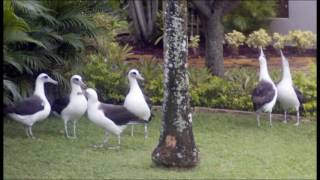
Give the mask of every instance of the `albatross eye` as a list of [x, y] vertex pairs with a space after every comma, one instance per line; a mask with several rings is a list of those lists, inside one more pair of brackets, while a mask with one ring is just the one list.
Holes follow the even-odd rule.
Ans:
[[48, 79], [48, 76], [45, 76], [42, 78], [47, 79]]
[[137, 73], [136, 72], [132, 72], [133, 75], [137, 75]]

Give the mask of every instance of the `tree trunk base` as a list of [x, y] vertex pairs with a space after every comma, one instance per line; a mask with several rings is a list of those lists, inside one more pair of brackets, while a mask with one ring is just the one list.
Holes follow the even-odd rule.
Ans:
[[198, 164], [199, 160], [199, 152], [197, 148], [195, 147], [188, 146], [188, 147], [179, 148], [179, 147], [176, 143], [175, 137], [173, 136], [168, 135], [165, 139], [166, 139], [164, 143], [159, 144], [155, 149], [152, 154], [152, 161], [156, 164], [161, 166], [170, 167], [188, 168], [192, 168], [196, 166]]

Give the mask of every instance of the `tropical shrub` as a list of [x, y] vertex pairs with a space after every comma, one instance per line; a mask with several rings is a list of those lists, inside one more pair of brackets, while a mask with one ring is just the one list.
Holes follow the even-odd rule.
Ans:
[[288, 36], [288, 40], [292, 45], [297, 47], [300, 52], [301, 52], [305, 49], [307, 49], [314, 48], [316, 44], [316, 35], [310, 31], [292, 30], [294, 31], [289, 31]]
[[126, 77], [126, 72], [121, 70], [127, 68], [119, 67], [110, 61], [106, 61], [104, 56], [100, 54], [94, 55], [96, 54], [92, 54], [87, 57], [87, 63], [84, 69], [84, 74], [85, 80], [88, 86], [88, 87], [95, 88], [100, 96], [100, 100], [102, 101], [116, 103], [122, 102], [127, 92], [126, 90], [128, 86]]
[[251, 0], [249, 1], [242, 1], [238, 7], [223, 17], [223, 21], [225, 30], [225, 32], [231, 32], [232, 30], [236, 30], [242, 32], [247, 35], [253, 31], [257, 30], [260, 28], [268, 28], [270, 23], [272, 19], [272, 17], [275, 17], [276, 13], [276, 9], [277, 5], [276, 1], [262, 0]]
[[234, 54], [237, 55], [238, 55], [238, 48], [239, 46], [244, 44], [246, 38], [242, 33], [235, 30], [232, 31], [232, 32], [225, 34], [225, 39], [227, 43], [228, 46], [232, 49]]
[[244, 44], [246, 37], [243, 35], [244, 34], [238, 31], [234, 30], [232, 32], [225, 34], [225, 39], [228, 45], [233, 48], [238, 48], [239, 46]]
[[270, 44], [272, 40], [272, 39], [268, 34], [265, 29], [262, 29], [262, 28], [257, 31], [254, 31], [250, 34], [249, 35], [246, 41], [246, 44], [250, 47], [258, 48], [260, 47], [264, 48]]
[[280, 34], [275, 32], [274, 34], [273, 32], [273, 47], [276, 49], [283, 49], [287, 44], [289, 40], [289, 37], [286, 35], [282, 35]]
[[84, 37], [94, 39], [96, 34], [95, 27], [89, 20], [91, 18], [85, 14], [87, 6], [87, 2], [81, 1], [56, 1], [52, 0], [42, 1], [36, 0], [24, 1], [6, 0], [4, 3], [4, 42], [3, 46], [4, 56], [4, 70], [3, 74], [4, 80], [4, 103], [8, 104], [20, 97], [26, 96], [32, 93], [34, 80], [39, 72], [45, 72], [59, 81], [60, 87], [66, 90], [69, 84], [69, 76], [67, 73], [72, 71], [75, 65], [80, 63], [83, 59], [85, 50], [85, 46], [83, 40]]
[[138, 69], [144, 79], [144, 81], [140, 82], [141, 87], [144, 92], [151, 100], [153, 104], [160, 104], [162, 103], [163, 95], [163, 89], [164, 91], [163, 84], [163, 68], [161, 62], [159, 62], [160, 60], [153, 58], [149, 59], [146, 59], [138, 62], [134, 64], [130, 64], [130, 67]]
[[190, 48], [198, 48], [199, 46], [200, 36], [198, 35], [194, 35], [196, 36], [191, 35], [189, 40], [189, 44], [188, 44]]
[[310, 65], [310, 69], [307, 73], [307, 74], [300, 71], [296, 72], [293, 76], [293, 82], [296, 87], [300, 90], [307, 101], [304, 105], [304, 108], [306, 115], [310, 115], [315, 116], [317, 115], [317, 77], [316, 68], [317, 68], [315, 63], [311, 64]]

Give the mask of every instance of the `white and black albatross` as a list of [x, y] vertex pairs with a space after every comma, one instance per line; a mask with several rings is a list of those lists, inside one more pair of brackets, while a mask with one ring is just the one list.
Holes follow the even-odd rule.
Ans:
[[258, 127], [260, 126], [260, 113], [263, 112], [268, 112], [269, 114], [269, 119], [270, 127], [272, 127], [272, 110], [276, 102], [277, 98], [277, 89], [268, 72], [267, 63], [266, 58], [263, 52], [262, 48], [260, 48], [260, 52], [259, 61], [260, 67], [259, 82], [256, 88], [252, 91], [252, 97], [253, 105], [255, 112], [256, 110]]
[[280, 51], [282, 62], [282, 77], [281, 81], [277, 84], [278, 96], [278, 102], [279, 100], [281, 106], [284, 110], [284, 123], [287, 123], [287, 112], [290, 107], [291, 107], [295, 108], [296, 112], [297, 121], [295, 124], [297, 127], [300, 123], [300, 116], [299, 111], [303, 111], [303, 104], [301, 104], [306, 102], [306, 101], [301, 92], [296, 88], [293, 85], [292, 79], [289, 66], [289, 62], [283, 54], [281, 50]]
[[41, 73], [36, 79], [35, 85], [35, 89], [33, 95], [21, 101], [15, 103], [9, 106], [4, 109], [4, 112], [9, 115], [12, 119], [21, 123], [25, 126], [25, 130], [28, 137], [35, 138], [32, 132], [32, 128], [33, 124], [39, 121], [46, 119], [49, 115], [51, 110], [51, 106], [45, 94], [45, 91], [44, 84], [48, 82], [56, 85], [59, 83], [58, 82], [54, 80], [46, 74], [45, 73]]
[[108, 137], [109, 133], [113, 134], [117, 136], [118, 136], [118, 147], [120, 147], [120, 144], [121, 134], [128, 124], [133, 123], [146, 123], [146, 121], [139, 118], [132, 113], [123, 106], [121, 105], [106, 104], [101, 102], [98, 100], [98, 96], [95, 90], [91, 88], [88, 88], [85, 92], [85, 94], [88, 99], [88, 104], [87, 113], [88, 119], [105, 130], [105, 137], [103, 143], [100, 147], [105, 146], [108, 142]]
[[[138, 83], [137, 79], [144, 80], [144, 78], [142, 77], [137, 69], [131, 69], [128, 73], [128, 77], [130, 88], [129, 92], [126, 97], [124, 103], [124, 107], [130, 111], [132, 113], [138, 117], [147, 122], [144, 122], [145, 138], [149, 137], [148, 136], [148, 132], [147, 127], [148, 129], [148, 124], [151, 120], [153, 116], [151, 112], [152, 104], [151, 106], [151, 101], [148, 97], [144, 95]], [[132, 122], [131, 125], [131, 136], [133, 136], [133, 125], [136, 124], [142, 124], [138, 122]]]
[[[85, 83], [82, 80], [81, 76], [77, 75], [73, 75], [70, 79], [71, 89], [71, 91], [69, 95], [61, 98], [56, 99], [53, 103], [52, 108], [53, 113], [61, 117], [64, 121], [64, 126], [65, 136], [68, 138], [76, 138], [76, 124], [79, 119], [84, 115], [87, 109], [87, 100], [84, 94], [86, 87]], [[73, 121], [73, 137], [69, 136], [68, 129], [68, 123], [69, 121]]]

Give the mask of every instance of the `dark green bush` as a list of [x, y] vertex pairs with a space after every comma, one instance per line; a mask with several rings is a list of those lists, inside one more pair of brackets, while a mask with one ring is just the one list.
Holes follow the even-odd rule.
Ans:
[[304, 105], [304, 107], [306, 115], [310, 115], [315, 116], [317, 115], [317, 81], [316, 64], [314, 63], [310, 65], [310, 69], [307, 73], [307, 74], [300, 72], [295, 73], [293, 79], [294, 84], [302, 93], [306, 99], [307, 101]]
[[123, 101], [126, 93], [126, 89], [129, 89], [127, 84], [126, 74], [125, 67], [119, 67], [109, 61], [105, 62], [106, 58], [104, 56], [97, 54], [99, 55], [90, 55], [88, 58], [88, 62], [85, 67], [84, 72], [85, 77], [88, 87], [95, 88], [100, 96], [102, 101], [113, 102], [118, 103]]
[[224, 21], [225, 32], [232, 32], [230, 31], [235, 30], [245, 33], [243, 34], [248, 34], [253, 31], [262, 28], [268, 28], [269, 24], [274, 16], [276, 15], [277, 6], [276, 1], [264, 0], [245, 0], [247, 1], [242, 1], [240, 5], [234, 10], [224, 16], [223, 23]]
[[[190, 101], [192, 106], [197, 106], [243, 110], [248, 111], [253, 111], [253, 106], [251, 98], [251, 93], [258, 83], [259, 75], [259, 71], [252, 68], [233, 68], [226, 71], [224, 78], [212, 76], [206, 68], [192, 68], [189, 69], [190, 91]], [[162, 63], [154, 59], [143, 60], [139, 62], [126, 64], [122, 63], [116, 65], [121, 67], [114, 68], [111, 62], [104, 62], [103, 56], [92, 55], [89, 59], [90, 60], [86, 67], [86, 73], [90, 86], [97, 88], [104, 99], [110, 101], [122, 102], [129, 88], [126, 75], [129, 68], [135, 68], [139, 70], [146, 81], [140, 82], [142, 88], [146, 95], [150, 97], [154, 105], [161, 105], [163, 101], [163, 68]], [[302, 92], [308, 101], [304, 106], [307, 115], [316, 115], [316, 65], [314, 64], [310, 67], [310, 71], [306, 74], [299, 71], [293, 71], [292, 74], [294, 83]], [[281, 79], [282, 74], [280, 69], [270, 69], [270, 75], [277, 84]], [[284, 113], [278, 102], [274, 108], [274, 113]], [[293, 110], [288, 113], [295, 113]]]

